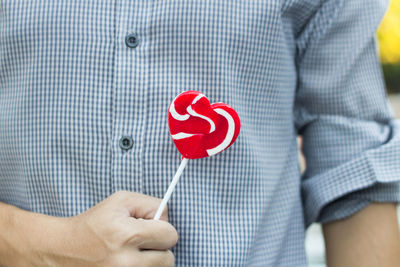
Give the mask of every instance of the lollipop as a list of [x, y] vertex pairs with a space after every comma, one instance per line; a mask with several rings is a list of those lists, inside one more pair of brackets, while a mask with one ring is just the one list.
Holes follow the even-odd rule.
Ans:
[[224, 150], [233, 144], [240, 132], [240, 120], [238, 115], [234, 109], [228, 105], [223, 103], [217, 103], [211, 104], [205, 95], [196, 91], [187, 91], [178, 95], [172, 102], [169, 107], [168, 114], [168, 121], [170, 133], [175, 145], [182, 156], [182, 161], [154, 217], [155, 221], [159, 219], [183, 171], [187, 164], [189, 159], [197, 159], [212, 156]]

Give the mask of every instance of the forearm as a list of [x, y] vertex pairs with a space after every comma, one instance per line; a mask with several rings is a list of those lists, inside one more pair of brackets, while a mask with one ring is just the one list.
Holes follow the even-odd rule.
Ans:
[[17, 231], [15, 231], [17, 218], [20, 211], [18, 208], [0, 202], [0, 266], [19, 266], [18, 261], [20, 252], [23, 248], [24, 244], [18, 244], [17, 240], [19, 235]]
[[397, 220], [396, 206], [393, 204], [381, 204], [373, 203], [361, 211], [346, 219], [330, 223], [323, 226], [324, 234], [326, 243], [327, 261], [328, 267], [352, 267], [356, 266], [371, 267], [396, 267], [400, 266], [400, 238]]
[[59, 244], [52, 239], [63, 228], [63, 221], [59, 218], [44, 215], [31, 212], [25, 211], [13, 206], [5, 204], [0, 202], [0, 266], [36, 266], [43, 265], [47, 253], [51, 253]]

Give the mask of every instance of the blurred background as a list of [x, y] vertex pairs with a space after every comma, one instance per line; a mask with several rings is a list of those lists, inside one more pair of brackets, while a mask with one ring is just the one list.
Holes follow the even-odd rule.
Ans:
[[[397, 118], [400, 118], [400, 0], [391, 0], [391, 3], [387, 12], [378, 30], [377, 35], [379, 46], [379, 56], [381, 61], [389, 99]], [[325, 262], [325, 256], [324, 241], [321, 232], [321, 226], [318, 224], [314, 224], [307, 230], [306, 241], [306, 247], [309, 263], [309, 267], [326, 267]]]

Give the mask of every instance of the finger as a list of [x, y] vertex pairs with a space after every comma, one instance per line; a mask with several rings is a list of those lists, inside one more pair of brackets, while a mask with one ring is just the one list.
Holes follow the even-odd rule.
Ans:
[[143, 265], [141, 266], [163, 267], [173, 267], [175, 259], [173, 253], [169, 250], [163, 250], [159, 251], [155, 250], [142, 250], [139, 255], [143, 260]]
[[[166, 205], [160, 217], [160, 221], [161, 220], [168, 222], [169, 221], [168, 212], [168, 205]], [[155, 215], [154, 213], [154, 216], [152, 216], [153, 219]]]
[[[156, 212], [162, 200], [161, 199], [142, 194], [133, 192], [125, 191], [119, 191], [114, 193], [112, 197], [127, 209], [132, 217], [137, 218], [149, 219], [153, 219]], [[168, 222], [168, 208], [165, 208], [163, 213], [161, 219]]]
[[178, 235], [176, 229], [170, 224], [166, 222], [162, 221], [154, 220], [132, 219], [131, 224], [133, 229], [126, 243], [133, 245], [141, 249], [164, 250], [168, 249], [172, 247], [176, 244], [178, 239]]

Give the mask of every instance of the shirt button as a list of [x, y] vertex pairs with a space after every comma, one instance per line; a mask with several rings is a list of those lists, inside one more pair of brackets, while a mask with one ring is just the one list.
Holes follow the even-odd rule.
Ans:
[[136, 48], [139, 44], [139, 40], [138, 36], [134, 33], [132, 33], [127, 35], [125, 41], [127, 46], [131, 48]]
[[124, 150], [128, 150], [132, 148], [133, 144], [133, 141], [131, 137], [127, 136], [122, 136], [119, 142], [119, 144], [120, 148]]

